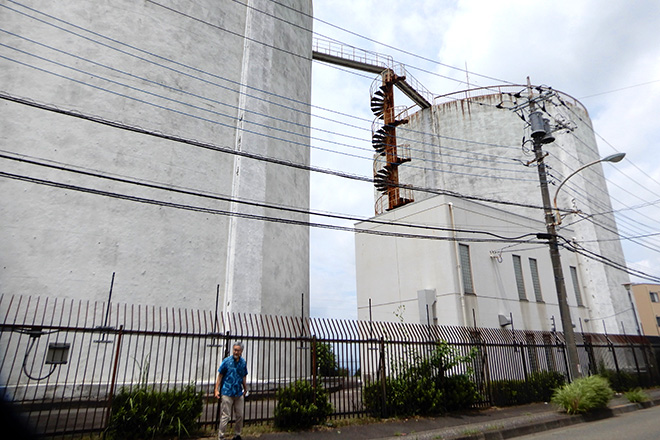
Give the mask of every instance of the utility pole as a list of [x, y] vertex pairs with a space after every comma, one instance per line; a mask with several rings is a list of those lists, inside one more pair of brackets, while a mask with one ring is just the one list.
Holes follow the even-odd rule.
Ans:
[[536, 111], [530, 80], [528, 76], [527, 83], [529, 98], [530, 122], [532, 126], [532, 139], [539, 177], [544, 210], [547, 235], [557, 294], [560, 315], [567, 352], [569, 372], [571, 381], [581, 376], [581, 372], [573, 325], [568, 304], [565, 283], [559, 250], [556, 229], [556, 221], [550, 199], [548, 187], [546, 167], [544, 161], [545, 155], [542, 148], [542, 144], [553, 142], [554, 138], [549, 128], [549, 121], [542, 118], [542, 113]]

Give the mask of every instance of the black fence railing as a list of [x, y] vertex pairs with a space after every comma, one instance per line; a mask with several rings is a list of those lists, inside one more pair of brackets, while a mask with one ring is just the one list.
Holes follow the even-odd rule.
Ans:
[[[237, 314], [217, 314], [210, 312], [21, 296], [1, 295], [0, 300], [0, 393], [26, 415], [30, 424], [43, 436], [77, 436], [84, 433], [101, 432], [107, 427], [112, 399], [120, 390], [143, 386], [156, 390], [168, 390], [193, 384], [205, 397], [200, 424], [217, 426], [219, 409], [213, 394], [216, 370], [235, 339], [245, 344], [244, 356], [248, 362], [250, 395], [246, 400], [245, 416], [247, 424], [273, 421], [277, 390], [297, 380], [305, 380], [328, 390], [334, 418], [369, 415], [362, 391], [373, 384], [386, 384], [384, 378], [396, 376], [402, 359], [428, 359], [440, 341], [446, 341], [461, 355], [473, 352], [472, 361], [454, 369], [451, 374], [469, 373], [481, 396], [477, 406], [491, 406], [493, 399], [491, 383], [504, 380], [527, 380], [533, 373], [550, 371], [567, 376], [567, 362], [562, 333], [495, 329], [415, 325], [396, 323]], [[660, 342], [638, 336], [577, 333], [580, 362], [585, 373], [611, 372], [612, 377], [624, 377], [640, 386], [660, 384], [657, 365]]]

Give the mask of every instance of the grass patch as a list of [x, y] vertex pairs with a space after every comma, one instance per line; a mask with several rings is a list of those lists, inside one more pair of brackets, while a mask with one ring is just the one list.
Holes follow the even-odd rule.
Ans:
[[610, 387], [608, 380], [597, 375], [578, 379], [558, 389], [552, 397], [552, 403], [556, 405], [569, 414], [586, 413], [598, 409], [607, 407], [608, 403], [614, 395], [614, 391]]
[[624, 395], [628, 400], [629, 402], [634, 403], [638, 403], [645, 402], [650, 400], [649, 396], [641, 388], [637, 388], [626, 392], [625, 391]]

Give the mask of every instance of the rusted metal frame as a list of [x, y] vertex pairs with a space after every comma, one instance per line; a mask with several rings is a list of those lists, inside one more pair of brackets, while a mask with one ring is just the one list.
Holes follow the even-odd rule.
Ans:
[[[102, 352], [101, 368], [99, 374], [99, 384], [102, 383], [105, 376], [104, 370], [108, 365], [108, 372], [112, 378], [108, 382], [107, 395], [111, 395], [113, 391], [112, 376], [116, 371], [117, 365], [112, 360], [113, 358], [112, 351], [110, 355], [110, 362], [106, 362], [107, 355], [109, 350], [105, 348]], [[119, 317], [119, 309], [120, 305], [116, 303], [117, 310], [114, 316], [112, 314], [112, 304], [108, 303], [106, 310], [106, 318], [102, 321], [104, 327], [107, 325], [108, 319], [113, 318], [116, 322]], [[100, 424], [103, 425], [110, 419], [104, 417], [109, 416], [109, 413], [103, 414], [100, 414]], [[108, 343], [107, 347], [105, 343], [99, 342], [97, 345], [97, 351], [103, 347], [111, 348]], [[96, 412], [93, 411], [92, 424], [96, 426]], [[103, 334], [102, 340], [106, 340], [104, 338], [106, 334], [110, 334], [114, 330], [106, 330]], [[115, 344], [119, 347], [120, 345], [116, 339]], [[101, 392], [101, 388], [99, 387], [98, 391]], [[96, 399], [100, 399], [99, 395]]]
[[[70, 326], [74, 315], [73, 311], [74, 307], [74, 302], [70, 301], [68, 317], [68, 326]], [[71, 363], [67, 363], [66, 374], [64, 379], [64, 383], [68, 383], [69, 375], [71, 371]], [[71, 413], [71, 409], [66, 414], [63, 425], [67, 428]], [[74, 333], [72, 337], [71, 343], [71, 347], [74, 347], [74, 351], [77, 349], [76, 338], [76, 333]], [[56, 383], [60, 383], [60, 378], [61, 370], [57, 373]], [[62, 397], [64, 401], [67, 397], [64, 390]], [[45, 424], [48, 425], [50, 418], [51, 412]], [[64, 306], [66, 305], [66, 301], [63, 306], [62, 315], [64, 315]], [[73, 399], [73, 395], [69, 399], [72, 403]], [[76, 409], [79, 410], [80, 408], [80, 402]], [[60, 325], [62, 325], [62, 320], [60, 320]], [[80, 307], [80, 303], [79, 301], [78, 307]], [[77, 314], [78, 318], [79, 320], [79, 314]], [[70, 353], [70, 358], [72, 355]]]
[[119, 363], [119, 359], [121, 351], [121, 342], [122, 338], [123, 326], [120, 326], [116, 336], [116, 344], [111, 377], [111, 382], [110, 387], [108, 392], [107, 405], [107, 410], [105, 419], [105, 423], [102, 423], [103, 427], [107, 428], [109, 422], [111, 417], [112, 405], [114, 398], [118, 367]]
[[[155, 359], [161, 359], [161, 355], [160, 355], [163, 337], [167, 338], [167, 335], [169, 332], [167, 313], [165, 313], [165, 322], [163, 322], [163, 315], [162, 308], [163, 307], [159, 306], [153, 309], [158, 311], [158, 321], [155, 320], [156, 316], [154, 316], [154, 324], [157, 323], [158, 327], [156, 328], [165, 328], [165, 332], [158, 335], [154, 338], [156, 342], [156, 354]], [[151, 368], [151, 353], [153, 353], [153, 350], [149, 350], [149, 357], [150, 361], [147, 365], [148, 368]], [[145, 359], [144, 358], [140, 360], [140, 365], [144, 364]], [[156, 390], [155, 389], [155, 380], [152, 389]], [[144, 365], [140, 368], [144, 371]], [[163, 354], [163, 359], [164, 359], [166, 354]], [[165, 344], [166, 346], [167, 339], [165, 339]], [[162, 382], [161, 387], [162, 389]]]
[[[91, 374], [91, 381], [93, 384], [95, 379], [94, 377], [99, 356], [99, 349], [105, 344], [95, 343], [93, 337], [94, 332], [89, 335], [88, 342], [88, 355], [86, 359], [81, 386], [81, 401], [90, 401], [94, 400], [92, 394], [93, 390], [91, 386], [88, 389], [88, 393], [84, 393], [87, 383], [88, 374]], [[96, 327], [96, 321], [99, 315], [103, 313], [104, 307], [100, 306], [98, 302], [95, 300], [91, 315], [92, 323], [92, 328], [96, 330], [96, 333], [106, 334], [107, 329], [99, 331]], [[94, 426], [96, 419], [96, 413], [92, 411], [90, 425]], [[89, 417], [89, 411], [85, 411], [84, 423], [87, 424]], [[101, 382], [102, 374], [99, 374], [99, 383]], [[89, 359], [93, 357], [93, 359], [90, 366]], [[98, 390], [100, 393], [100, 386]], [[98, 400], [98, 394], [96, 397]]]
[[[12, 339], [15, 332], [10, 331], [5, 350], [5, 354], [0, 361], [0, 371], [4, 371], [5, 361], [11, 358], [11, 366], [9, 371], [15, 371], [15, 364], [18, 356], [9, 356], [8, 353], [12, 345]], [[11, 295], [9, 300], [9, 304], [7, 307], [5, 317], [3, 322], [7, 322], [15, 297], [16, 296]], [[15, 308], [14, 322], [16, 322], [16, 319], [20, 310], [20, 305], [22, 301], [23, 297], [21, 295], [18, 300], [19, 305]], [[1, 294], [0, 299], [0, 307], [3, 303], [5, 296]], [[2, 333], [4, 333], [4, 327], [0, 327], [0, 337], [2, 337]], [[16, 343], [17, 348], [19, 343]], [[4, 378], [9, 380], [9, 377]]]
[[[27, 376], [26, 370], [30, 371], [31, 375], [34, 375], [34, 366], [40, 346], [41, 336], [36, 336], [36, 340], [32, 346], [32, 363], [29, 367], [27, 366], [28, 354], [27, 349], [23, 361], [21, 374], [25, 373], [28, 381], [26, 384], [26, 397], [28, 388], [27, 386], [33, 379]], [[44, 412], [44, 407], [42, 406], [38, 409], [35, 424], [37, 426], [43, 426], [44, 431], [48, 429], [47, 425], [41, 423], [42, 416]], [[45, 323], [49, 302], [49, 298], [46, 298], [41, 319], [41, 325], [35, 326], [43, 328]], [[34, 393], [31, 400], [33, 401], [37, 401], [37, 393], [39, 393], [39, 386], [34, 386]], [[36, 373], [36, 377], [42, 377], [43, 369], [43, 365], [41, 365], [38, 372]], [[50, 377], [50, 376], [46, 377], [46, 388]], [[57, 299], [55, 299], [55, 307], [57, 304]], [[35, 318], [36, 320], [37, 313], [35, 313]], [[33, 336], [29, 336], [32, 340]], [[47, 416], [50, 415], [48, 411]], [[51, 323], [52, 321], [52, 315], [51, 317]], [[32, 341], [28, 344], [32, 344]], [[39, 381], [37, 378], [37, 384]], [[44, 398], [44, 402], [45, 404], [45, 396]]]
[[[169, 361], [165, 363], [168, 365], [168, 372], [167, 377], [170, 378], [171, 377], [172, 367], [174, 363], [173, 358], [175, 354], [174, 343], [175, 338], [172, 336], [169, 336], [165, 338], [165, 350], [166, 356], [169, 356]], [[170, 323], [170, 309], [167, 307], [165, 307], [166, 324], [168, 331], [171, 324], [172, 330], [168, 333], [171, 335], [175, 334], [176, 328], [176, 319], [175, 310], [173, 307], [171, 310], [172, 312], [171, 321]], [[165, 371], [161, 370], [161, 380], [159, 380], [159, 391], [162, 392], [163, 390], [164, 382], [162, 374]], [[164, 367], [161, 365], [159, 366], [162, 368]], [[178, 336], [179, 339], [182, 336]]]
[[[78, 399], [79, 403], [75, 413], [74, 422], [79, 418], [81, 410], [84, 411], [83, 426], [86, 426], [87, 414], [87, 408], [82, 407], [84, 387], [80, 386], [80, 395]], [[76, 363], [74, 378], [78, 379], [81, 365], [80, 358], [83, 352], [86, 334], [82, 333], [80, 344], [78, 360]], [[84, 318], [81, 320], [85, 323], [88, 322], [90, 310], [90, 305], [88, 301], [85, 303]], [[78, 312], [77, 316], [76, 327], [79, 326], [81, 318], [81, 308], [82, 302], [79, 302]], [[91, 344], [91, 334], [88, 338]], [[83, 378], [86, 370], [83, 368]], [[80, 332], [74, 332], [74, 334], [78, 334]], [[72, 395], [72, 401], [74, 398], [73, 393]]]

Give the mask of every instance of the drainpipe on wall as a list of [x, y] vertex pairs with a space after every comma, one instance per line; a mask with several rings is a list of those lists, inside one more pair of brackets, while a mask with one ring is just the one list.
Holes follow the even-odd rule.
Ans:
[[455, 270], [456, 281], [455, 285], [458, 285], [461, 303], [462, 315], [463, 322], [459, 325], [467, 326], [467, 322], [465, 298], [464, 287], [462, 277], [462, 270], [459, 249], [459, 245], [457, 238], [454, 216], [453, 203], [449, 202], [447, 205], [448, 207], [453, 237], [455, 262], [456, 272]]

